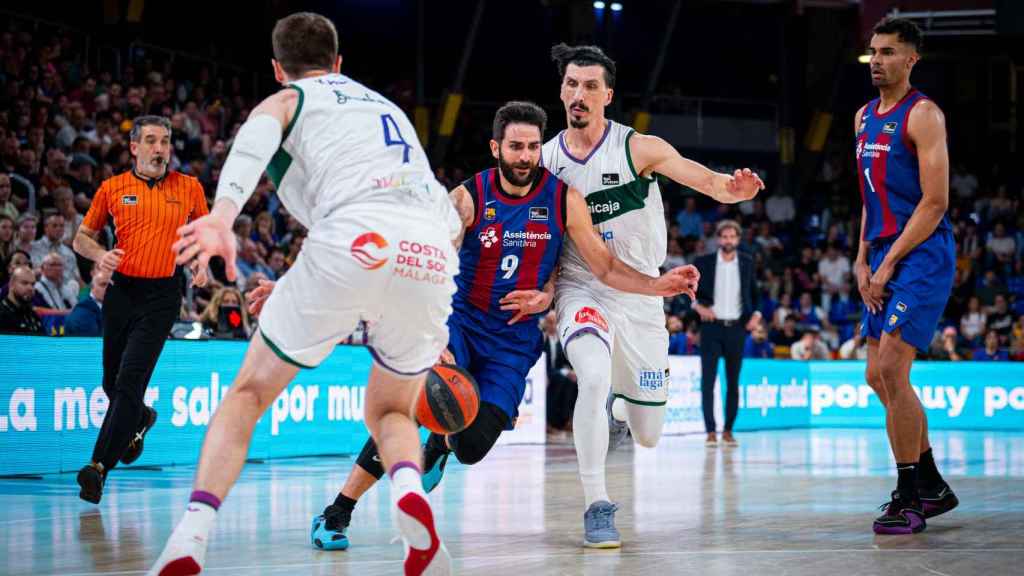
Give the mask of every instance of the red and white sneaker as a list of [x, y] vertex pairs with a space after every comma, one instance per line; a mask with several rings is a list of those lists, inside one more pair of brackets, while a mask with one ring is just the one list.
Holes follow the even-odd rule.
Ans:
[[161, 555], [146, 576], [193, 576], [201, 573], [207, 549], [207, 539], [200, 536], [184, 537], [179, 535], [176, 530], [170, 538]]
[[436, 533], [432, 511], [429, 503], [424, 495], [414, 492], [410, 492], [399, 499], [393, 513], [402, 538], [405, 550], [404, 571], [405, 576], [449, 576], [452, 572], [450, 555]]

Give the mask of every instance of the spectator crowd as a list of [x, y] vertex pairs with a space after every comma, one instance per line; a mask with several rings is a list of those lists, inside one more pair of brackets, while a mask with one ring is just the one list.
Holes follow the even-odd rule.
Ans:
[[[211, 201], [234, 134], [255, 102], [238, 77], [213, 75], [209, 65], [184, 66], [148, 53], [117, 69], [94, 69], [82, 59], [78, 38], [58, 29], [47, 32], [9, 21], [0, 35], [0, 332], [98, 335], [101, 304], [108, 278], [93, 273], [92, 263], [76, 255], [70, 245], [101, 181], [132, 168], [129, 134], [133, 117], [152, 113], [172, 119], [172, 168], [198, 178]], [[728, 217], [744, 226], [740, 249], [754, 257], [762, 323], [747, 336], [746, 357], [810, 359], [865, 358], [866, 344], [857, 331], [862, 306], [853, 273], [859, 235], [860, 201], [851, 155], [840, 146], [822, 162], [820, 173], [799, 199], [771, 191], [738, 206], [719, 205], [667, 183], [663, 185], [669, 220], [667, 267], [693, 262], [696, 257], [716, 250], [715, 223]], [[1020, 210], [1023, 182], [990, 163], [983, 169], [956, 164], [951, 177], [949, 216], [956, 230], [957, 269], [955, 286], [928, 357], [946, 360], [1024, 360], [1024, 214]], [[202, 289], [191, 287], [185, 270], [181, 321], [201, 324], [210, 336], [240, 338], [249, 336], [259, 319], [250, 317], [243, 303], [260, 280], [275, 280], [287, 271], [301, 248], [307, 232], [280, 203], [269, 180], [264, 178], [236, 221], [239, 279], [228, 283], [222, 265], [213, 267], [214, 283]], [[686, 297], [665, 300], [671, 354], [699, 354], [699, 320]], [[463, 169], [447, 166], [436, 168], [438, 179], [452, 188], [467, 176]], [[112, 248], [116, 231], [108, 227], [101, 237]]]

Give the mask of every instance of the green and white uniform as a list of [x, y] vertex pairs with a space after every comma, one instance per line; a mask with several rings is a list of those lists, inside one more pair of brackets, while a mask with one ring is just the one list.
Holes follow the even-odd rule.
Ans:
[[[665, 327], [663, 298], [625, 293], [608, 287], [595, 278], [570, 239], [563, 252], [556, 288], [556, 308], [563, 347], [583, 333], [594, 333], [607, 344], [612, 360], [612, 391], [627, 401], [640, 405], [663, 406], [667, 400], [668, 376], [668, 333]], [[551, 172], [584, 195], [594, 224], [613, 254], [636, 270], [655, 277], [666, 256], [667, 235], [663, 203], [657, 181], [638, 175], [630, 156], [629, 142], [635, 131], [629, 127], [609, 120], [602, 139], [587, 158], [577, 159], [570, 154], [564, 142], [564, 131], [543, 146], [542, 163]]]
[[299, 93], [296, 112], [267, 171], [285, 208], [310, 231], [296, 262], [274, 289], [260, 317], [260, 330], [273, 349], [285, 360], [301, 366], [316, 366], [363, 320], [376, 326], [370, 348], [379, 365], [401, 374], [415, 374], [430, 368], [447, 344], [447, 323], [459, 260], [451, 242], [462, 226], [443, 186], [435, 180], [414, 128], [401, 109], [376, 92], [341, 74], [331, 74], [298, 80], [289, 85]]

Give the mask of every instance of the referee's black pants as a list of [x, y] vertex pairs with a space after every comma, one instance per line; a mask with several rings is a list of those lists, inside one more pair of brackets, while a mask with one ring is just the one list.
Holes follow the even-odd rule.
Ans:
[[715, 321], [702, 323], [700, 327], [700, 349], [702, 369], [701, 391], [702, 395], [702, 406], [706, 430], [709, 434], [717, 429], [714, 414], [714, 384], [717, 373], [719, 359], [724, 357], [725, 361], [727, 388], [726, 393], [724, 430], [731, 431], [737, 415], [739, 398], [739, 378], [746, 333], [745, 326], [738, 321]]
[[180, 276], [156, 279], [137, 278], [115, 273], [106, 293], [102, 307], [103, 315], [103, 388], [108, 397], [109, 405], [94, 448], [92, 461], [101, 462], [106, 470], [113, 469], [141, 425], [146, 414], [144, 407], [144, 395], [156, 363], [179, 311], [181, 299]]

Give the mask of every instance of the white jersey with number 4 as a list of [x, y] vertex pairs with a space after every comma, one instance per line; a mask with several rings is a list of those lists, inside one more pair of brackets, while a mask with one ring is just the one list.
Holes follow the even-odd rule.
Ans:
[[322, 218], [340, 208], [359, 204], [390, 205], [408, 210], [430, 210], [436, 223], [438, 215], [457, 231], [461, 224], [447, 197], [447, 190], [435, 179], [413, 126], [401, 109], [377, 92], [342, 74], [328, 74], [299, 80], [288, 85], [299, 93], [294, 117], [285, 129], [281, 145], [267, 169], [282, 202], [301, 224], [310, 229]]
[[[564, 140], [565, 130], [543, 145], [543, 165], [560, 179], [578, 190], [585, 197], [594, 224], [612, 252], [622, 261], [639, 271], [655, 277], [666, 256], [667, 235], [663, 204], [658, 184], [654, 179], [641, 177], [636, 171], [629, 152], [629, 140], [636, 132], [630, 127], [609, 120], [602, 138], [587, 158], [579, 159], [570, 154]], [[559, 282], [586, 286], [598, 292], [615, 292], [596, 280], [570, 239], [563, 252]]]

